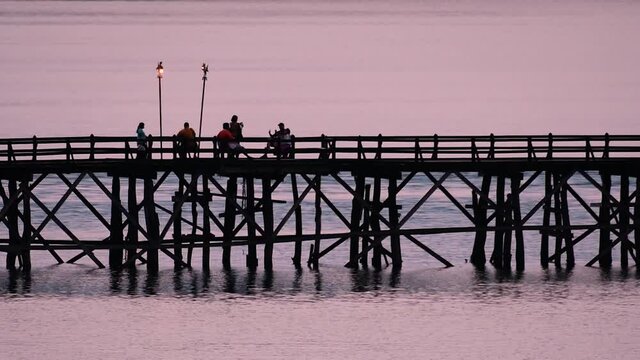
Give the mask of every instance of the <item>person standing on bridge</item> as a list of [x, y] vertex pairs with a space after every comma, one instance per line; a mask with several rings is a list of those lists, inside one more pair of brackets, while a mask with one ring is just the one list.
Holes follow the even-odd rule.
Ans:
[[147, 136], [144, 131], [145, 126], [144, 122], [140, 122], [138, 126], [136, 131], [137, 147], [136, 151], [137, 153], [137, 159], [142, 159], [147, 158]]
[[235, 141], [239, 143], [242, 141], [243, 137], [242, 130], [244, 125], [243, 122], [238, 122], [238, 117], [237, 115], [233, 115], [230, 121], [230, 127], [229, 129], [231, 133], [234, 137]]
[[180, 158], [186, 158], [188, 154], [190, 154], [195, 151], [197, 146], [195, 141], [196, 135], [195, 130], [191, 128], [188, 122], [184, 122], [184, 128], [179, 131], [177, 135], [179, 145], [179, 152]]

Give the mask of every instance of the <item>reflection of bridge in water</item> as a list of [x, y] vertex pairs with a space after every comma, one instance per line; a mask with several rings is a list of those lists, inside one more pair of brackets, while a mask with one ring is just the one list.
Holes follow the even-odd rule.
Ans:
[[[637, 263], [640, 246], [640, 202], [634, 200], [639, 190], [640, 136], [542, 136], [315, 137], [294, 139], [293, 152], [260, 158], [266, 138], [250, 138], [243, 142], [251, 158], [227, 154], [218, 147], [215, 138], [199, 138], [200, 149], [192, 158], [179, 159], [180, 147], [175, 138], [162, 138], [167, 144], [162, 151], [149, 140], [147, 158], [135, 160], [135, 138], [109, 137], [0, 139], [0, 220], [6, 228], [5, 238], [0, 239], [0, 250], [6, 253], [6, 268], [31, 269], [31, 251], [47, 251], [59, 263], [65, 262], [59, 253], [78, 252], [65, 261], [73, 263], [86, 256], [102, 268], [99, 251], [108, 251], [108, 263], [112, 268], [130, 267], [143, 262], [151, 272], [157, 270], [160, 253], [172, 259], [176, 268], [191, 267], [194, 248], [200, 248], [202, 269], [209, 270], [210, 248], [221, 248], [223, 266], [230, 269], [232, 247], [246, 247], [246, 264], [250, 269], [258, 266], [258, 247], [262, 247], [262, 265], [269, 270], [273, 264], [273, 247], [279, 243], [294, 243], [292, 261], [298, 267], [303, 261], [302, 242], [311, 242], [306, 262], [316, 268], [322, 259], [343, 244], [349, 248], [345, 261], [347, 267], [372, 266], [379, 269], [385, 262], [397, 268], [403, 263], [402, 247], [416, 246], [446, 266], [452, 266], [445, 256], [434, 251], [427, 242], [430, 234], [475, 233], [470, 261], [478, 266], [486, 263], [485, 247], [488, 234], [493, 233], [493, 248], [487, 260], [497, 268], [511, 267], [513, 251], [517, 270], [525, 268], [524, 231], [540, 234], [540, 264], [575, 265], [574, 247], [596, 231], [599, 235], [598, 247], [587, 265], [612, 266], [612, 248], [620, 248], [620, 265], [627, 268], [630, 258]], [[437, 191], [445, 197], [468, 225], [435, 227], [414, 219], [428, 209], [427, 202]], [[103, 239], [86, 239], [68, 227], [77, 215], [67, 218], [59, 211], [73, 194], [95, 218], [97, 228], [104, 229]], [[343, 214], [323, 187], [330, 180], [351, 198], [350, 214]], [[51, 186], [50, 177], [67, 187], [53, 206], [39, 198], [38, 189]], [[112, 209], [105, 217], [83, 191], [89, 185], [109, 200]], [[578, 179], [599, 192], [600, 202], [590, 205], [569, 182]], [[421, 194], [401, 217], [399, 199], [410, 186], [413, 190], [422, 186]], [[313, 193], [313, 229], [303, 228], [303, 202], [310, 202]], [[580, 207], [592, 221], [578, 224], [571, 215], [570, 208]], [[323, 229], [323, 220], [334, 216], [343, 226], [345, 231]], [[161, 199], [160, 187], [169, 185], [168, 178], [176, 179], [170, 199]], [[520, 200], [525, 191], [538, 199], [525, 212]], [[469, 200], [467, 204], [451, 191], [451, 185], [465, 187]], [[45, 229], [54, 226], [66, 235], [58, 240], [45, 236]], [[217, 215], [212, 207], [217, 194], [225, 199], [222, 213]], [[272, 194], [286, 186], [290, 199], [274, 200]], [[537, 178], [544, 179], [544, 189], [531, 194], [531, 185]], [[612, 177], [619, 178], [619, 194], [612, 194]], [[274, 203], [286, 210], [275, 214]], [[169, 219], [161, 224], [159, 211]], [[161, 204], [170, 200], [172, 209]], [[289, 224], [295, 231], [283, 231]], [[238, 195], [238, 182], [244, 191]]]

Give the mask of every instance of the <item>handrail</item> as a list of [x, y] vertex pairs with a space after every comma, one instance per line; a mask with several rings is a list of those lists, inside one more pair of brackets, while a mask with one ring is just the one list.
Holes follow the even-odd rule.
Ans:
[[[365, 160], [412, 159], [419, 162], [453, 159], [481, 162], [505, 159], [521, 159], [529, 161], [564, 158], [590, 160], [617, 158], [640, 158], [640, 135], [552, 135], [504, 135], [444, 136], [435, 134], [426, 136], [384, 136], [380, 134], [373, 136], [333, 136], [324, 134], [320, 136], [304, 137], [292, 137], [290, 154], [283, 154], [270, 150], [272, 158], [295, 159], [322, 159], [327, 160], [356, 159]], [[0, 139], [0, 162], [59, 160], [70, 161], [98, 161], [106, 159], [134, 159], [137, 151], [137, 141], [135, 137], [109, 136], [91, 136], [10, 138]], [[145, 158], [159, 159], [158, 153], [171, 154], [164, 159], [170, 160], [177, 159], [176, 153], [180, 153], [180, 141], [174, 136], [154, 137], [148, 136]], [[199, 158], [228, 158], [226, 147], [220, 147], [216, 137], [202, 137], [194, 140], [200, 145], [192, 156]], [[271, 139], [266, 137], [248, 137], [243, 139], [244, 150], [251, 156], [265, 154], [265, 145]], [[158, 141], [168, 146], [160, 147]]]

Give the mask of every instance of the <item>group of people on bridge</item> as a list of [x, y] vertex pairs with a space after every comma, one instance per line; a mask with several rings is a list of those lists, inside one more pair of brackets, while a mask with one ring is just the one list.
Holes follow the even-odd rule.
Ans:
[[[237, 157], [242, 153], [248, 158], [252, 158], [241, 144], [241, 142], [244, 138], [243, 134], [244, 122], [238, 122], [238, 115], [233, 115], [230, 121], [223, 123], [222, 128], [217, 134], [216, 139], [219, 150], [230, 157]], [[285, 127], [284, 123], [280, 122], [276, 131], [272, 134], [270, 129], [268, 133], [270, 138], [265, 149], [265, 153], [260, 157], [265, 159], [270, 151], [275, 155], [282, 158], [293, 158], [293, 143], [290, 129]], [[183, 127], [176, 135], [178, 146], [178, 151], [180, 158], [186, 158], [190, 157], [198, 151], [199, 147], [195, 130], [191, 128], [189, 123], [185, 122]], [[136, 131], [137, 145], [137, 159], [143, 159], [149, 157], [147, 136], [144, 130], [145, 125], [144, 122], [140, 122]]]

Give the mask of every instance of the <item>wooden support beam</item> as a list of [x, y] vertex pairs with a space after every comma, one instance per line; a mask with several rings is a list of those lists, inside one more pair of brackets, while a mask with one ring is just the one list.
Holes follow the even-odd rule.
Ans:
[[472, 253], [470, 259], [471, 263], [476, 266], [483, 267], [486, 262], [485, 248], [487, 232], [487, 208], [489, 204], [489, 194], [491, 182], [491, 176], [487, 174], [484, 174], [482, 180], [481, 188], [479, 192], [475, 191], [473, 192], [474, 212], [474, 217], [476, 220], [476, 225], [475, 238]]
[[[360, 257], [360, 263], [365, 269], [368, 265], [368, 252], [369, 244], [368, 240], [364, 237], [362, 237], [362, 242], [363, 256]], [[370, 206], [368, 207], [363, 207], [363, 225], [362, 227], [365, 232], [370, 230]], [[370, 205], [370, 201], [371, 185], [366, 183], [365, 187], [365, 191], [364, 198], [366, 203]]]
[[523, 231], [521, 227], [521, 215], [520, 192], [521, 192], [520, 183], [521, 176], [511, 177], [511, 202], [512, 220], [515, 231], [516, 247], [516, 271], [523, 271], [525, 268], [525, 259], [524, 238]]
[[[628, 255], [631, 249], [628, 244], [629, 223], [630, 219], [628, 211], [620, 211], [619, 225], [621, 242], [620, 245], [620, 264], [622, 269], [628, 268]], [[620, 202], [618, 208], [629, 209], [629, 176], [623, 173], [620, 177]]]
[[566, 264], [567, 264], [567, 268], [571, 268], [575, 266], [575, 259], [573, 245], [571, 227], [570, 215], [567, 192], [567, 188], [568, 184], [566, 183], [562, 185], [562, 188], [560, 193], [560, 197], [562, 206], [562, 236], [565, 245], [567, 257]]
[[[553, 176], [554, 187], [561, 190], [553, 192], [554, 206], [553, 211], [554, 215], [555, 225], [554, 233], [555, 241], [555, 253], [559, 255], [562, 247], [563, 235], [563, 224], [562, 209], [564, 205], [561, 200], [561, 192], [564, 187], [560, 180], [561, 175], [559, 173], [555, 172]], [[561, 256], [556, 256], [554, 262], [556, 267], [561, 267]]]
[[[174, 269], [180, 269], [182, 266], [182, 244], [180, 240], [182, 233], [182, 207], [184, 203], [185, 189], [184, 182], [179, 180], [178, 183], [178, 193], [173, 202], [173, 214], [170, 216], [173, 220], [173, 229], [174, 251]], [[183, 173], [179, 173], [175, 175], [177, 175], [179, 179], [183, 179], [184, 175]]]
[[126, 261], [132, 265], [130, 266], [135, 266], [135, 258], [136, 252], [135, 247], [138, 241], [138, 231], [139, 221], [137, 200], [136, 177], [130, 176], [128, 179], [128, 193], [127, 202], [129, 215], [128, 219], [129, 223], [127, 231], [127, 244], [133, 244], [134, 248], [127, 250]]
[[[245, 216], [249, 218], [246, 222], [247, 224], [248, 250], [246, 257], [246, 266], [250, 269], [256, 269], [258, 265], [257, 251], [256, 242], [257, 244], [255, 225], [255, 196], [254, 177], [246, 177], [245, 180], [247, 202], [246, 203], [246, 214]], [[296, 244], [300, 243], [301, 247], [301, 241], [297, 241]], [[295, 175], [291, 175], [294, 179]]]
[[153, 273], [157, 272], [159, 268], [158, 259], [158, 251], [160, 240], [159, 238], [160, 234], [158, 216], [155, 210], [154, 192], [153, 181], [151, 178], [145, 178], [143, 182], [144, 204], [145, 221], [148, 235], [149, 244], [149, 248], [147, 251], [147, 271]]
[[[362, 205], [355, 195], [352, 200], [352, 208], [350, 226], [351, 234], [350, 239], [349, 264], [354, 268], [358, 268], [359, 240], [359, 236], [357, 232], [361, 225], [360, 223], [362, 216]], [[355, 178], [356, 189], [355, 191], [358, 197], [364, 197], [364, 191], [365, 181], [364, 177], [360, 175], [356, 175]]]
[[[202, 271], [206, 273], [210, 272], [210, 241], [211, 235], [210, 220], [211, 216], [210, 201], [210, 193], [207, 176], [202, 175], [202, 191], [204, 196], [200, 198], [200, 204], [203, 210], [203, 234], [202, 261]], [[223, 252], [223, 264], [225, 268], [230, 268], [230, 247], [223, 247], [223, 249], [227, 251], [226, 259]], [[227, 245], [226, 241], [230, 241], [225, 235], [225, 245]], [[233, 224], [230, 224], [230, 228], [233, 229]], [[235, 222], [235, 214], [232, 217]], [[235, 195], [236, 191], [231, 192]], [[235, 199], [233, 199], [234, 203]]]
[[[122, 245], [123, 241], [122, 213], [120, 210], [121, 205], [120, 182], [120, 176], [112, 176], [112, 186], [111, 213], [110, 236], [110, 243], [114, 245]], [[123, 249], [120, 247], [115, 247], [109, 250], [109, 267], [116, 270], [122, 266], [123, 258]]]
[[[18, 205], [17, 201], [10, 201], [7, 212], [9, 240], [9, 245], [16, 248], [20, 246], [20, 238], [18, 224]], [[16, 270], [16, 261], [18, 258], [18, 251], [14, 250], [7, 251], [6, 262], [6, 269], [12, 270]], [[8, 191], [10, 199], [17, 199], [19, 192], [18, 192], [16, 180], [10, 179], [8, 182]]]
[[315, 213], [315, 239], [313, 249], [313, 255], [310, 262], [313, 269], [318, 269], [319, 265], [320, 245], [322, 227], [322, 223], [321, 192], [320, 190], [321, 186], [321, 177], [318, 177], [317, 184], [318, 186], [314, 189], [315, 195], [315, 201], [314, 205]]
[[[294, 250], [294, 255], [292, 259], [293, 263], [296, 267], [301, 267], [302, 245], [302, 241], [299, 237], [303, 234], [302, 214], [301, 207], [299, 203], [299, 198], [297, 182], [297, 175], [292, 172], [291, 177], [292, 195], [295, 208], [295, 232], [297, 237], [295, 241]], [[295, 204], [299, 204], [296, 207]]]
[[511, 251], [512, 245], [513, 214], [511, 194], [507, 194], [505, 203], [504, 220], [504, 225], [506, 229], [504, 230], [503, 235], [502, 262], [503, 268], [507, 269], [511, 269], [511, 261], [512, 255]]
[[[634, 242], [635, 258], [635, 262], [637, 269], [640, 265], [640, 199], [636, 195], [636, 200], [634, 204], [633, 216]], [[640, 192], [640, 175], [636, 175], [635, 190], [636, 194]]]
[[[547, 171], [545, 173], [544, 192], [545, 190], [543, 213], [543, 227], [548, 228], [550, 225], [551, 203], [551, 195], [553, 192], [552, 176], [551, 172]], [[546, 269], [548, 267], [549, 259], [549, 236], [547, 232], [543, 232], [541, 236], [540, 259], [540, 263], [542, 267]]]
[[31, 191], [29, 187], [29, 180], [21, 180], [20, 186], [23, 196], [23, 215], [22, 219], [23, 225], [22, 244], [24, 248], [19, 254], [22, 264], [23, 270], [27, 272], [31, 271], [31, 254], [32, 234], [31, 230], [33, 227], [31, 221], [31, 208], [30, 204], [31, 200]]
[[[380, 222], [380, 216], [378, 216], [381, 209], [380, 196], [381, 198], [381, 181], [380, 177], [375, 177], [373, 183], [373, 189], [371, 207], [369, 208], [370, 212], [370, 226], [372, 231], [377, 232], [381, 231]], [[375, 269], [381, 269], [382, 252], [380, 243], [382, 239], [375, 235], [374, 240], [377, 243], [373, 246], [372, 265]]]
[[599, 266], [603, 268], [609, 268], [612, 264], [611, 248], [612, 246], [610, 236], [610, 201], [611, 179], [611, 175], [604, 171], [600, 173], [602, 182], [601, 191], [601, 204], [599, 212], [599, 216], [600, 220], [598, 224], [600, 228], [599, 245], [599, 259], [598, 257]]
[[224, 268], [227, 269], [231, 268], [231, 245], [233, 238], [233, 231], [235, 227], [236, 217], [235, 205], [237, 205], [236, 195], [237, 197], [237, 177], [233, 176], [228, 178], [227, 182], [225, 206], [224, 219], [224, 229], [222, 263]]
[[496, 229], [494, 232], [494, 246], [490, 261], [493, 266], [499, 269], [503, 268], [503, 250], [504, 230], [501, 229], [504, 225], [504, 202], [505, 190], [505, 177], [502, 175], [497, 176], [496, 195], [496, 205], [495, 214], [496, 212], [495, 225]]
[[388, 181], [389, 218], [391, 234], [391, 247], [393, 268], [400, 269], [402, 265], [402, 257], [400, 241], [400, 236], [397, 232], [399, 229], [399, 220], [398, 207], [396, 199], [397, 187], [397, 180], [391, 177]]
[[273, 262], [272, 258], [273, 254], [273, 247], [274, 239], [273, 224], [274, 220], [273, 209], [271, 185], [271, 179], [264, 177], [266, 178], [262, 178], [262, 195], [263, 203], [264, 237], [265, 241], [264, 250], [264, 268], [270, 271], [273, 267]]

